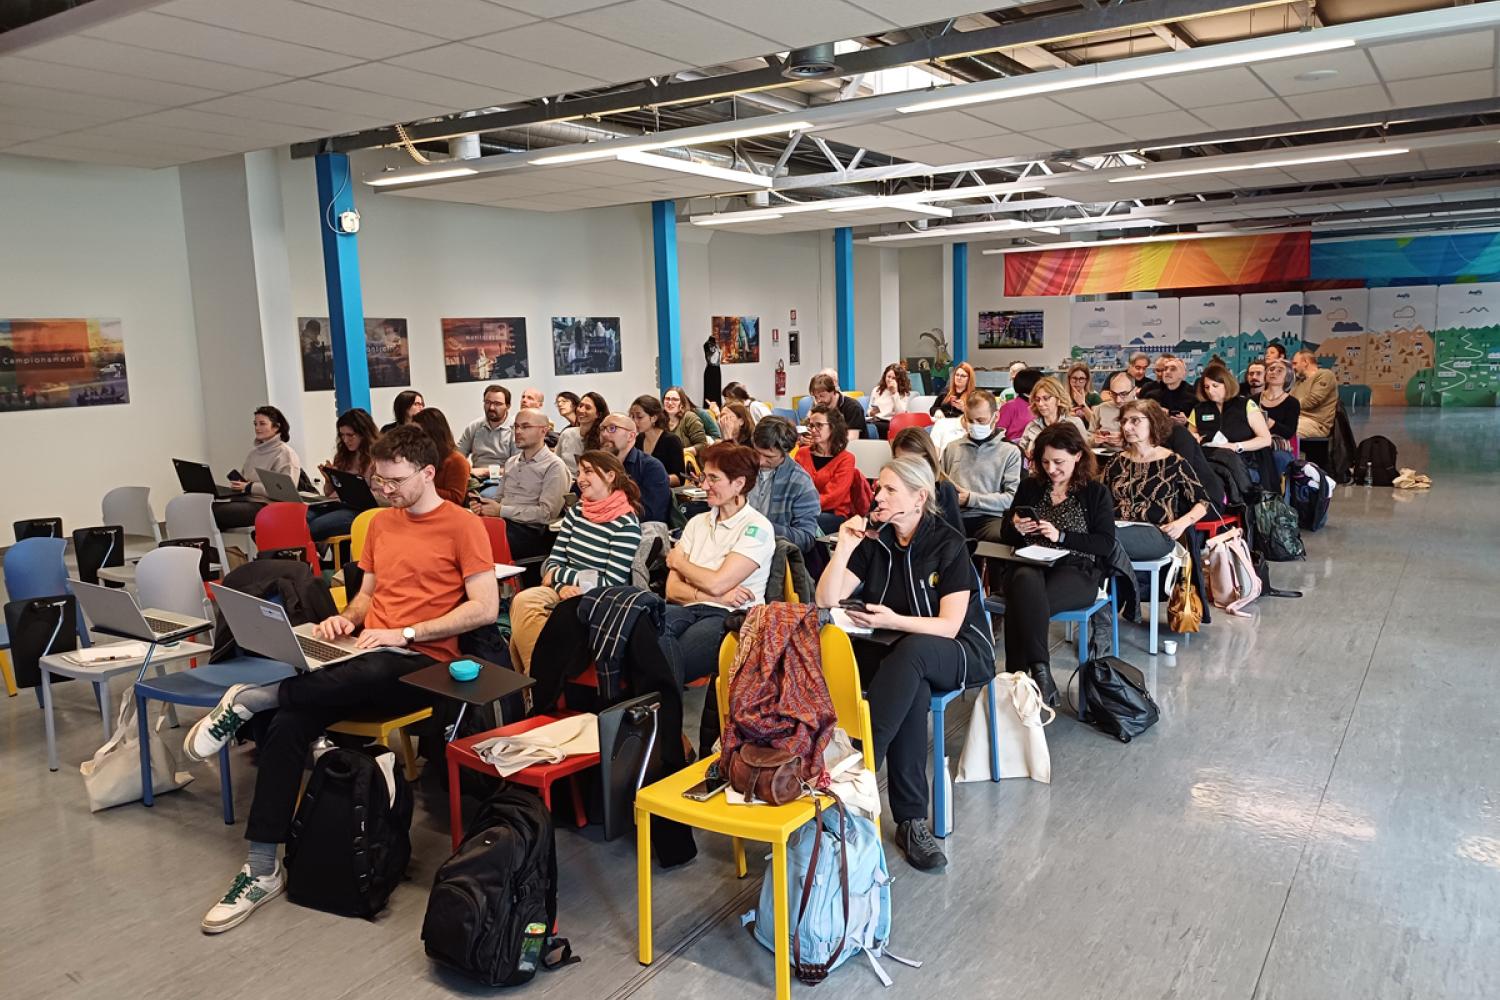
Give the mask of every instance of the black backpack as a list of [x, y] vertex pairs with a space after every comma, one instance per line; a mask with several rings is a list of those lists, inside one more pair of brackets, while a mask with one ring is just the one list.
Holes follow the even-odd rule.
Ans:
[[1353, 471], [1355, 483], [1365, 484], [1377, 486], [1390, 487], [1399, 474], [1396, 446], [1386, 437], [1378, 435], [1363, 439], [1356, 448]]
[[1297, 460], [1288, 467], [1291, 504], [1297, 515], [1299, 526], [1304, 530], [1316, 532], [1326, 525], [1335, 485], [1330, 476], [1313, 463]]
[[500, 788], [482, 805], [458, 851], [437, 870], [421, 932], [427, 956], [490, 987], [520, 985], [531, 980], [539, 967], [551, 969], [576, 961], [567, 940], [552, 936], [556, 920], [557, 864], [552, 816], [533, 792], [509, 785]]
[[310, 780], [295, 815], [285, 853], [288, 897], [293, 903], [341, 915], [372, 918], [382, 910], [395, 886], [404, 878], [411, 851], [409, 831], [413, 813], [413, 795], [394, 753], [383, 746], [355, 749], [332, 748], [318, 756]]
[[1293, 561], [1305, 558], [1305, 547], [1301, 539], [1297, 514], [1278, 496], [1262, 492], [1259, 500], [1252, 506], [1251, 511], [1255, 529], [1253, 534], [1255, 549], [1263, 554], [1269, 561]]
[[1145, 678], [1137, 668], [1113, 655], [1086, 661], [1074, 672], [1079, 678], [1078, 699], [1074, 707], [1077, 720], [1090, 723], [1105, 734], [1127, 743], [1154, 725], [1159, 720], [1159, 709], [1146, 688]]

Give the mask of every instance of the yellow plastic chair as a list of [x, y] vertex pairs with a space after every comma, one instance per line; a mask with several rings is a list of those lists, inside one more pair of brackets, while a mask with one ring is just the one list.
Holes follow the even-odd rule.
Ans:
[[399, 750], [407, 780], [416, 781], [418, 774], [414, 750], [407, 727], [432, 717], [432, 708], [425, 708], [398, 717], [380, 717], [372, 715], [343, 720], [328, 727], [329, 731], [373, 740], [388, 748], [395, 750], [390, 740], [393, 734], [399, 734]]
[[349, 537], [351, 550], [351, 560], [357, 562], [362, 554], [364, 545], [367, 538], [371, 521], [385, 509], [377, 507], [361, 512], [356, 518], [352, 525]]
[[865, 397], [865, 393], [861, 391], [848, 391], [841, 394], [847, 397], [857, 399]]
[[8, 651], [0, 650], [0, 674], [2, 674], [6, 691], [9, 697], [17, 697], [18, 691], [9, 658]]
[[[722, 794], [702, 803], [684, 798], [682, 793], [705, 778], [706, 771], [718, 755], [712, 755], [667, 778], [639, 790], [635, 800], [638, 882], [638, 960], [646, 966], [653, 962], [651, 816], [657, 816], [732, 838], [737, 875], [742, 878], [748, 873], [742, 840], [771, 843], [775, 954], [775, 986], [777, 1000], [787, 1000], [791, 997], [788, 883], [788, 841], [793, 832], [815, 817], [814, 800], [807, 796], [786, 805], [730, 805]], [[821, 660], [839, 726], [862, 742], [866, 768], [874, 769], [870, 709], [862, 696], [857, 665], [847, 634], [834, 626], [824, 626], [820, 632]], [[737, 637], [729, 634], [721, 645], [717, 691], [721, 719], [728, 720], [728, 693], [737, 651]], [[832, 799], [823, 797], [824, 807], [832, 807]]]
[[801, 603], [800, 598], [794, 586], [789, 558], [785, 562], [783, 600], [787, 603]]

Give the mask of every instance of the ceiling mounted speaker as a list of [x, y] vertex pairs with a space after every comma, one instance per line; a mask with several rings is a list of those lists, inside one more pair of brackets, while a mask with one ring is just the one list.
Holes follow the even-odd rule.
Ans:
[[793, 50], [788, 55], [787, 62], [783, 70], [783, 76], [793, 79], [813, 79], [829, 75], [838, 71], [833, 43], [824, 43], [814, 46]]

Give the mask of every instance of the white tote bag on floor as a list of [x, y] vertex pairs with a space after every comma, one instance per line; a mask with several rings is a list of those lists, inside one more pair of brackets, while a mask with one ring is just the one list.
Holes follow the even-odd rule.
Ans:
[[[143, 798], [139, 750], [139, 739], [133, 691], [128, 689], [123, 694], [121, 707], [112, 737], [90, 759], [80, 765], [92, 813]], [[158, 732], [160, 719], [156, 727], [148, 726], [154, 794], [158, 795], [181, 788], [194, 779], [190, 773], [177, 770], [176, 761]]]
[[999, 673], [995, 678], [999, 720], [989, 720], [988, 693], [981, 691], [978, 704], [971, 717], [956, 780], [960, 782], [991, 781], [990, 726], [996, 724], [998, 731], [1001, 778], [1028, 777], [1043, 783], [1050, 783], [1052, 764], [1043, 728], [1055, 719], [1055, 711], [1044, 704], [1036, 684], [1026, 673]]

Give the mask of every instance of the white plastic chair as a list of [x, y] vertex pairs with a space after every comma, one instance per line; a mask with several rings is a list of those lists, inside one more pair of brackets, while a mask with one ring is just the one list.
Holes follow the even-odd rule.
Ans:
[[104, 497], [101, 504], [103, 524], [117, 524], [122, 526], [127, 536], [149, 537], [156, 543], [161, 542], [161, 530], [152, 510], [149, 498], [149, 487], [139, 486], [121, 486], [110, 490]]
[[892, 457], [892, 452], [888, 441], [883, 440], [857, 439], [849, 442], [848, 449], [854, 457], [858, 471], [867, 479], [876, 479], [881, 469]]
[[147, 552], [138, 563], [135, 577], [137, 600], [141, 608], [154, 608], [196, 618], [213, 618], [207, 613], [206, 596], [200, 571], [201, 555], [198, 549], [182, 546], [168, 546]]
[[229, 567], [223, 538], [214, 518], [212, 510], [213, 497], [205, 493], [186, 493], [169, 500], [166, 510], [166, 536], [171, 539], [205, 537], [210, 539], [218, 555], [218, 564], [225, 573]]
[[914, 413], [928, 413], [937, 400], [936, 395], [920, 395], [914, 397], [910, 400], [907, 412]]

